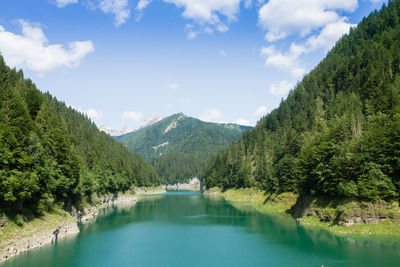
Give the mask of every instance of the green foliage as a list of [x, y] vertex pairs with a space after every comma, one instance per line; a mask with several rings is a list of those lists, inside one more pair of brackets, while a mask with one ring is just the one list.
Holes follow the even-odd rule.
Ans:
[[89, 197], [92, 201], [96, 201], [98, 194], [113, 193], [127, 190], [133, 186], [152, 186], [161, 184], [159, 178], [152, 167], [138, 155], [131, 152], [111, 137], [99, 131], [96, 126], [85, 115], [81, 114], [58, 101], [47, 93], [41, 93], [29, 79], [25, 80], [21, 71], [8, 68], [0, 55], [0, 204], [1, 210], [18, 214], [24, 211], [32, 211], [37, 214], [41, 214], [51, 209], [53, 205], [60, 205], [64, 208], [69, 209], [80, 204], [85, 197]]
[[[290, 92], [286, 100], [281, 102], [280, 106], [261, 120], [253, 130], [245, 133], [242, 138], [215, 155], [207, 167], [204, 184], [208, 187], [218, 186], [226, 188], [253, 186], [271, 192], [298, 192], [305, 195], [317, 195], [341, 198], [348, 198], [372, 200], [385, 199], [397, 199], [400, 194], [400, 39], [400, 0], [393, 0], [379, 12], [375, 11], [347, 34], [341, 38], [323, 61]], [[243, 162], [251, 162], [251, 180], [246, 172], [240, 167]], [[244, 184], [243, 179], [249, 182]]]
[[149, 160], [165, 184], [183, 183], [194, 177], [200, 178], [204, 176], [204, 170], [212, 154], [225, 147], [233, 141], [238, 139], [245, 130], [251, 129], [251, 127], [241, 126], [234, 124], [221, 124], [204, 122], [194, 118], [188, 117], [181, 113], [166, 118], [150, 126], [117, 138], [117, 140], [124, 144], [131, 150], [143, 156], [144, 158]]

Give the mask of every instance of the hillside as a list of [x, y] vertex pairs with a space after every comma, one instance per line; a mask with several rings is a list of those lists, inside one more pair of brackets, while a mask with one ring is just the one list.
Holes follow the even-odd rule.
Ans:
[[207, 168], [205, 182], [208, 188], [215, 186], [226, 188], [256, 187], [273, 193], [292, 192], [298, 193], [302, 196], [315, 196], [340, 199], [375, 200], [398, 200], [400, 192], [400, 6], [400, 0], [394, 0], [380, 10], [372, 13], [347, 35], [343, 36], [322, 62], [297, 85], [280, 105], [257, 124], [254, 130], [246, 132], [241, 139], [217, 154]]
[[165, 183], [185, 182], [190, 178], [202, 176], [203, 171], [211, 155], [240, 137], [245, 130], [251, 129], [251, 127], [232, 124], [221, 124], [205, 122], [194, 118], [188, 117], [181, 113], [163, 119], [149, 126], [116, 138], [119, 141], [131, 150], [139, 154], [144, 158], [149, 160]]
[[41, 93], [29, 79], [24, 79], [22, 71], [17, 71], [6, 66], [2, 57], [0, 57], [0, 213], [22, 213], [28, 216], [40, 214], [56, 205], [68, 210], [73, 207], [78, 208], [82, 203], [96, 201], [97, 197], [104, 194], [130, 190], [134, 185], [141, 186], [159, 185], [160, 181], [153, 168], [138, 155], [131, 152], [108, 135], [99, 131], [94, 123], [89, 120], [86, 116], [58, 101], [48, 93]]

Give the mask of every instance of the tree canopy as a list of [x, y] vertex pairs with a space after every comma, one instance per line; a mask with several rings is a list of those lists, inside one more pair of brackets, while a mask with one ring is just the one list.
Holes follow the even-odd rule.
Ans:
[[106, 134], [99, 131], [94, 123], [86, 116], [58, 101], [48, 93], [41, 93], [30, 79], [24, 79], [23, 72], [8, 68], [0, 55], [0, 207], [4, 212], [29, 210], [39, 213], [55, 204], [67, 209], [80, 204], [85, 198], [89, 200], [95, 195], [129, 190], [133, 186], [149, 186], [161, 184], [159, 178], [153, 168], [138, 155], [131, 152], [122, 145]]
[[400, 0], [392, 0], [379, 11], [374, 11], [355, 28], [351, 29], [349, 34], [342, 37], [319, 65], [307, 75], [303, 79], [289, 94], [286, 100], [281, 102], [278, 108], [260, 120], [254, 130], [245, 132], [242, 138], [214, 156], [206, 171], [205, 185], [209, 187], [218, 186], [225, 188], [242, 187], [257, 187], [270, 192], [297, 192], [303, 194], [319, 195], [342, 198], [353, 198], [370, 200], [379, 199], [398, 199], [400, 191]]

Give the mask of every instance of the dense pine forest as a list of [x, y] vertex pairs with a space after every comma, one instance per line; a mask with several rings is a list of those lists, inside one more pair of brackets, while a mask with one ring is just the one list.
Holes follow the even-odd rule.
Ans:
[[259, 121], [255, 129], [244, 133], [242, 138], [214, 156], [206, 171], [205, 185], [209, 188], [216, 186], [224, 188], [256, 187], [274, 193], [295, 192], [300, 194], [365, 200], [398, 199], [400, 192], [400, 0], [394, 0], [383, 6], [381, 10], [372, 13], [347, 35], [343, 36], [322, 62], [293, 89], [279, 107]]
[[158, 185], [160, 181], [153, 168], [138, 155], [131, 152], [122, 145], [106, 134], [99, 131], [94, 123], [84, 115], [67, 106], [47, 93], [41, 93], [29, 79], [24, 79], [22, 71], [17, 71], [6, 66], [2, 57], [0, 57], [0, 212], [29, 213], [39, 214], [55, 205], [68, 210], [73, 206], [77, 207], [84, 202], [95, 201], [99, 195], [129, 190], [134, 186], [147, 186]]
[[157, 172], [161, 179], [163, 184], [187, 183], [193, 177], [201, 178], [204, 174], [204, 170], [208, 163], [213, 153], [227, 146], [233, 141], [238, 139], [242, 136], [243, 132], [252, 128], [248, 126], [242, 126], [234, 124], [221, 124], [205, 122], [195, 118], [188, 117], [182, 113], [178, 113], [163, 119], [149, 126], [122, 136], [116, 138], [131, 150], [139, 154], [150, 162]]

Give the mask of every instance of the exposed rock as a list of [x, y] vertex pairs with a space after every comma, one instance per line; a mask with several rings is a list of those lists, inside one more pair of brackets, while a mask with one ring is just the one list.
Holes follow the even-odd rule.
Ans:
[[297, 218], [301, 218], [311, 216], [315, 216], [319, 218], [321, 222], [329, 222], [343, 226], [349, 226], [361, 224], [376, 224], [382, 221], [389, 219], [395, 223], [400, 224], [400, 212], [397, 202], [389, 203], [384, 201], [372, 202], [362, 202], [348, 201], [341, 204], [339, 209], [339, 202], [332, 200], [321, 200], [311, 197], [304, 197], [298, 199], [296, 203], [292, 208], [292, 214]]
[[[87, 223], [93, 220], [99, 213], [99, 208], [96, 206], [91, 206], [84, 209], [70, 214], [75, 220], [74, 220], [68, 215], [65, 220], [55, 227], [38, 232], [26, 237], [15, 236], [14, 240], [7, 240], [8, 246], [2, 249], [0, 248], [0, 262], [1, 262], [12, 257], [28, 250], [42, 246], [46, 244], [52, 243], [67, 236], [79, 233], [77, 222]], [[134, 195], [107, 195], [99, 198], [99, 202], [100, 208], [106, 208], [114, 205], [119, 206], [127, 206], [134, 205], [138, 198]], [[0, 217], [0, 225], [7, 226], [7, 219], [3, 217]]]
[[137, 195], [146, 194], [157, 194], [166, 193], [165, 188], [161, 187], [150, 188], [152, 187], [135, 187], [134, 190]]
[[163, 188], [166, 190], [184, 190], [195, 191], [199, 191], [202, 189], [202, 185], [201, 180], [200, 181], [197, 177], [190, 179], [189, 183], [185, 184], [178, 183], [171, 185], [163, 185]]
[[46, 230], [32, 235], [27, 237], [22, 238], [16, 237], [16, 239], [9, 242], [8, 243], [12, 245], [0, 250], [0, 262], [1, 262], [9, 258], [31, 249], [42, 246], [46, 244], [52, 243], [57, 240], [65, 237], [71, 235], [79, 233], [79, 229], [76, 222], [72, 221], [66, 221], [52, 229], [46, 229]]
[[7, 218], [3, 217], [0, 217], [0, 227], [4, 227], [7, 226], [8, 220], [7, 222]]

